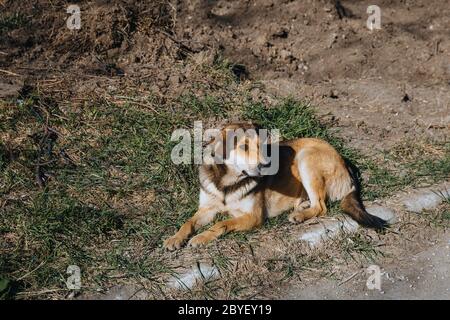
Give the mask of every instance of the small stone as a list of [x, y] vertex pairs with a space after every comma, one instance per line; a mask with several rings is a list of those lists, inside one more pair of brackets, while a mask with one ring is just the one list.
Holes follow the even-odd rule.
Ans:
[[366, 209], [369, 213], [378, 217], [381, 218], [389, 223], [395, 223], [396, 221], [396, 216], [394, 211], [388, 208], [378, 205], [373, 205], [366, 208]]
[[417, 213], [421, 213], [425, 209], [430, 209], [435, 207], [440, 204], [443, 200], [442, 194], [448, 194], [450, 191], [450, 187], [448, 186], [446, 187], [440, 189], [442, 190], [427, 190], [419, 192], [416, 192], [406, 197], [402, 201], [407, 210], [413, 212]]
[[332, 33], [330, 36], [329, 40], [328, 41], [328, 48], [332, 48], [333, 45], [336, 41], [338, 37], [339, 36], [335, 33]]
[[177, 289], [189, 290], [193, 288], [198, 282], [202, 282], [209, 281], [213, 279], [217, 279], [220, 275], [219, 270], [214, 266], [209, 265], [204, 263], [200, 263], [197, 265], [195, 265], [188, 270], [182, 273], [177, 276], [173, 276], [167, 283], [168, 286], [172, 288]]
[[289, 32], [286, 28], [282, 28], [278, 30], [271, 35], [275, 38], [287, 38], [289, 34]]
[[267, 45], [268, 41], [266, 35], [262, 34], [263, 35], [259, 35], [255, 40], [256, 44], [260, 46], [262, 46]]
[[293, 57], [291, 52], [287, 50], [283, 50], [285, 49], [281, 50], [280, 55], [280, 56], [283, 60], [287, 60]]

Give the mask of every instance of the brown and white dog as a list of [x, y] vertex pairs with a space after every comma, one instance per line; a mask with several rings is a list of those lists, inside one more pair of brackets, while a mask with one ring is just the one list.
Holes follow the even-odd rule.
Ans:
[[249, 230], [261, 226], [267, 217], [274, 217], [288, 210], [293, 209], [289, 216], [289, 220], [294, 223], [299, 223], [315, 217], [325, 215], [327, 211], [325, 202], [327, 198], [333, 201], [340, 200], [342, 210], [363, 226], [378, 229], [382, 229], [388, 225], [385, 221], [368, 213], [363, 206], [359, 193], [356, 179], [344, 160], [332, 146], [323, 140], [312, 138], [302, 138], [277, 143], [278, 151], [278, 169], [275, 174], [262, 175], [263, 169], [269, 165], [260, 149], [261, 143], [259, 134], [242, 136], [231, 143], [231, 148], [227, 149], [227, 132], [239, 129], [259, 131], [259, 127], [250, 123], [236, 123], [226, 126], [222, 131], [222, 139], [216, 139], [211, 144], [216, 153], [224, 156], [223, 163], [202, 164], [199, 169], [200, 186], [199, 207], [197, 212], [181, 227], [177, 233], [164, 242], [164, 247], [170, 250], [179, 249], [194, 232], [213, 221], [217, 213], [228, 213], [232, 218], [217, 223], [205, 231], [193, 237], [188, 244], [194, 247], [205, 244], [228, 232]]

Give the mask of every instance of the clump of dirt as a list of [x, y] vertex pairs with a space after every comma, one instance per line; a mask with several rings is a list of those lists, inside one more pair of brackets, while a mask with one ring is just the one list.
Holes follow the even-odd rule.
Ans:
[[[2, 20], [7, 21], [15, 17], [15, 23], [3, 31], [2, 48], [7, 50], [7, 58], [16, 62], [50, 62], [62, 69], [74, 67], [76, 62], [85, 57], [93, 54], [105, 58], [126, 54], [133, 48], [134, 35], [138, 33], [148, 35], [149, 49], [152, 44], [155, 51], [160, 49], [158, 45], [164, 37], [158, 31], [172, 32], [173, 23], [170, 8], [167, 1], [154, 1], [147, 3], [143, 3], [132, 1], [118, 1], [112, 4], [107, 1], [97, 1], [93, 3], [89, 1], [79, 1], [75, 4], [80, 8], [80, 21], [81, 29], [72, 29], [67, 26], [67, 21], [71, 14], [66, 11], [73, 2], [61, 1], [46, 2], [39, 1], [23, 2], [10, 1], [5, 4], [6, 9], [2, 13]], [[12, 45], [16, 45], [12, 51]]]
[[[74, 3], [60, 0], [48, 2], [36, 1], [24, 2], [6, 1], [0, 17], [0, 31], [2, 35], [0, 42], [0, 68], [11, 71], [1, 82], [6, 89], [13, 91], [10, 87], [18, 82], [15, 76], [19, 76], [22, 83], [35, 83], [39, 80], [46, 80], [41, 89], [51, 91], [68, 90], [68, 96], [84, 93], [91, 88], [110, 86], [110, 80], [145, 78], [146, 84], [155, 84], [156, 89], [168, 87], [167, 70], [174, 69], [174, 64], [185, 59], [192, 50], [188, 46], [177, 40], [173, 32], [175, 12], [169, 1], [164, 0], [147, 2], [131, 1], [116, 1], [112, 3], [105, 1], [79, 1], [75, 3], [80, 9], [80, 17], [81, 29], [68, 29], [67, 22], [70, 15], [66, 9]], [[172, 79], [173, 86], [179, 86], [178, 82]]]

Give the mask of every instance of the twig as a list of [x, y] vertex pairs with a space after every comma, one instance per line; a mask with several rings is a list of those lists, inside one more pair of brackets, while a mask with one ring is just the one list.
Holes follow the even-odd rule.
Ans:
[[184, 44], [179, 40], [174, 37], [167, 32], [163, 30], [157, 30], [161, 33], [178, 45], [180, 46], [180, 48], [185, 50], [191, 53], [196, 53], [200, 52], [200, 50], [196, 50], [191, 48]]
[[68, 289], [48, 289], [46, 290], [39, 291], [33, 292], [21, 292], [17, 293], [17, 295], [26, 296], [32, 296], [44, 294], [49, 293], [65, 291], [68, 291]]
[[22, 276], [16, 279], [16, 281], [18, 281], [22, 280], [37, 270], [44, 265], [46, 261], [44, 261], [40, 264], [34, 269]]
[[[117, 104], [128, 102], [132, 102], [134, 104], [147, 108], [156, 113], [159, 114], [159, 112], [153, 107], [149, 104], [143, 103], [142, 100], [135, 99], [131, 97], [123, 96], [114, 96], [116, 97], [109, 96], [111, 101]], [[118, 98], [122, 100], [114, 100], [114, 98]]]
[[18, 77], [22, 76], [18, 74], [7, 70], [1, 69], [0, 68], [0, 72], [2, 72], [6, 74], [8, 74], [14, 76], [20, 76]]
[[129, 297], [128, 298], [127, 300], [130, 300], [134, 297], [140, 292], [144, 290], [145, 290], [145, 288], [141, 288], [136, 291]]
[[354, 278], [354, 277], [360, 273], [361, 273], [361, 271], [357, 271], [359, 272], [356, 272], [347, 278], [343, 280], [343, 281], [338, 284], [340, 286], [345, 283], [349, 281]]

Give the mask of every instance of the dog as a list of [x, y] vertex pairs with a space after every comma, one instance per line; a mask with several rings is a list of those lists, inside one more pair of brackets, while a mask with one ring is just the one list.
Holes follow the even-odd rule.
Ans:
[[[262, 225], [266, 218], [271, 218], [290, 210], [289, 221], [298, 224], [314, 217], [324, 216], [327, 211], [326, 200], [340, 200], [341, 209], [363, 226], [380, 230], [387, 226], [387, 221], [367, 213], [361, 199], [358, 182], [353, 170], [333, 147], [325, 141], [317, 138], [301, 138], [273, 143], [260, 141], [260, 128], [256, 123], [238, 122], [225, 126], [221, 131], [220, 138], [208, 143], [214, 152], [223, 157], [222, 163], [209, 162], [200, 165], [199, 169], [200, 189], [198, 210], [173, 236], [165, 240], [163, 246], [169, 250], [179, 249], [191, 235], [214, 220], [217, 213], [226, 213], [232, 218], [218, 222], [205, 231], [191, 238], [187, 245], [194, 247], [202, 246], [228, 232], [252, 230]], [[278, 170], [271, 174], [263, 174], [264, 169], [270, 165], [268, 157], [263, 155], [261, 147], [265, 143], [269, 150], [278, 147]], [[234, 136], [231, 143], [229, 133], [237, 130], [254, 131], [254, 135]]]

